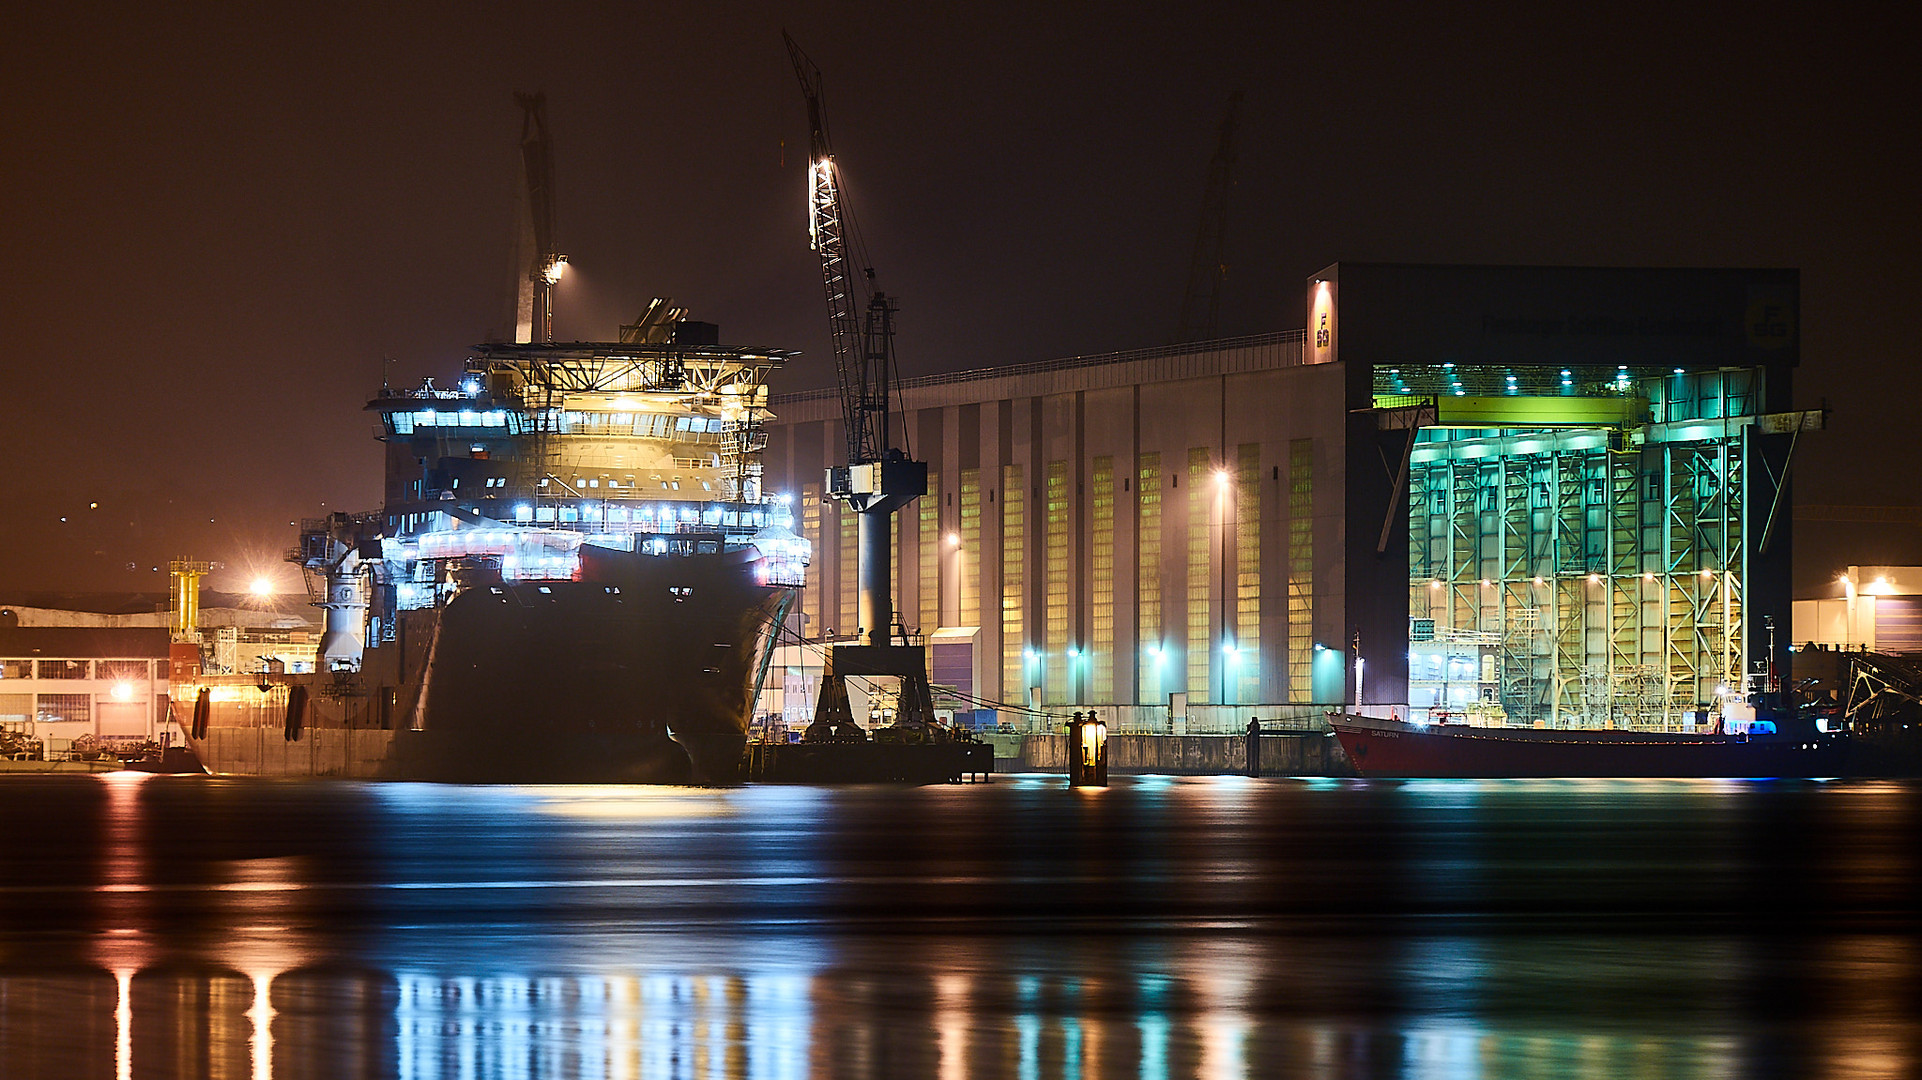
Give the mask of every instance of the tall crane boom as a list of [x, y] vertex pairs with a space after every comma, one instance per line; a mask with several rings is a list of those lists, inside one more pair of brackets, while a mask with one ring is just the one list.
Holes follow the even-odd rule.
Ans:
[[927, 491], [927, 467], [890, 445], [888, 411], [893, 369], [893, 303], [884, 292], [866, 296], [865, 322], [857, 329], [857, 288], [866, 293], [869, 271], [857, 279], [848, 257], [849, 221], [844, 209], [822, 102], [822, 75], [786, 31], [782, 35], [806, 101], [810, 128], [810, 242], [820, 258], [847, 437], [846, 464], [828, 469], [826, 491], [857, 515], [857, 625], [854, 645], [836, 644], [829, 652], [814, 722], [803, 737], [809, 741], [837, 741], [856, 731], [845, 681], [850, 674], [895, 676], [901, 680], [900, 726], [926, 730], [934, 718], [924, 647], [894, 642], [894, 614], [890, 595], [892, 514]]
[[846, 220], [822, 102], [822, 75], [785, 30], [782, 34], [807, 104], [810, 132], [810, 241], [820, 260], [843, 411], [847, 422], [848, 464], [852, 466], [880, 461], [889, 448], [888, 393], [892, 380], [892, 305], [885, 293], [865, 295], [866, 328], [857, 325], [857, 289], [866, 292], [862, 279], [856, 277], [848, 258]]

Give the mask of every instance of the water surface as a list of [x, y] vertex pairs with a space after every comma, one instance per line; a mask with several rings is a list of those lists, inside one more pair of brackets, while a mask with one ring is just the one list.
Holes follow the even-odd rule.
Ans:
[[1068, 790], [1057, 776], [948, 787], [532, 788], [120, 776], [8, 776], [0, 784], [0, 1076], [841, 1078], [1488, 1077], [1898, 1077], [1922, 1074], [1921, 787], [1910, 782], [1378, 781], [1122, 778], [1107, 790]]

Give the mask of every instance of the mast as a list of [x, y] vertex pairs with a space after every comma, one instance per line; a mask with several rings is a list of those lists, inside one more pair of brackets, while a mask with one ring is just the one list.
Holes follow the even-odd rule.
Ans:
[[515, 98], [523, 111], [521, 149], [531, 237], [524, 231], [524, 245], [530, 240], [532, 253], [519, 292], [516, 340], [523, 343], [552, 341], [552, 291], [564, 273], [567, 257], [557, 251], [554, 239], [554, 177], [552, 148], [546, 122], [544, 93], [516, 93]]

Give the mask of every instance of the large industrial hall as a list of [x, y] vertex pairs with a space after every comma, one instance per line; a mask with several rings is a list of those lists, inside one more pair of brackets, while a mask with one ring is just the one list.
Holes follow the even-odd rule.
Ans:
[[[1821, 426], [1821, 413], [1792, 412], [1799, 288], [1795, 270], [1431, 266], [1339, 263], [1311, 277], [1300, 306], [1303, 331], [997, 367], [906, 380], [897, 399], [908, 453], [928, 464], [928, 492], [895, 517], [892, 633], [928, 643], [937, 692], [978, 723], [1032, 725], [1070, 710], [1096, 708], [1125, 731], [1231, 731], [1253, 718], [1303, 717], [1340, 702], [1434, 719], [1609, 726], [1672, 724], [1740, 688], [1746, 675], [1788, 655], [1791, 545], [1787, 477], [1797, 439]], [[822, 491], [844, 439], [839, 397], [823, 390], [775, 397], [765, 482], [793, 496], [796, 525], [815, 549], [799, 627], [809, 645], [855, 639], [858, 626], [855, 515]], [[805, 723], [818, 675], [804, 649], [786, 651], [784, 716]]]

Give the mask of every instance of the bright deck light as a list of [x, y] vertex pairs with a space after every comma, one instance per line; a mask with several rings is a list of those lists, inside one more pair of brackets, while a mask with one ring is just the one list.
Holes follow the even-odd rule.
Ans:
[[265, 596], [272, 595], [275, 591], [273, 583], [269, 578], [262, 576], [254, 579], [248, 588], [252, 594], [258, 596]]

